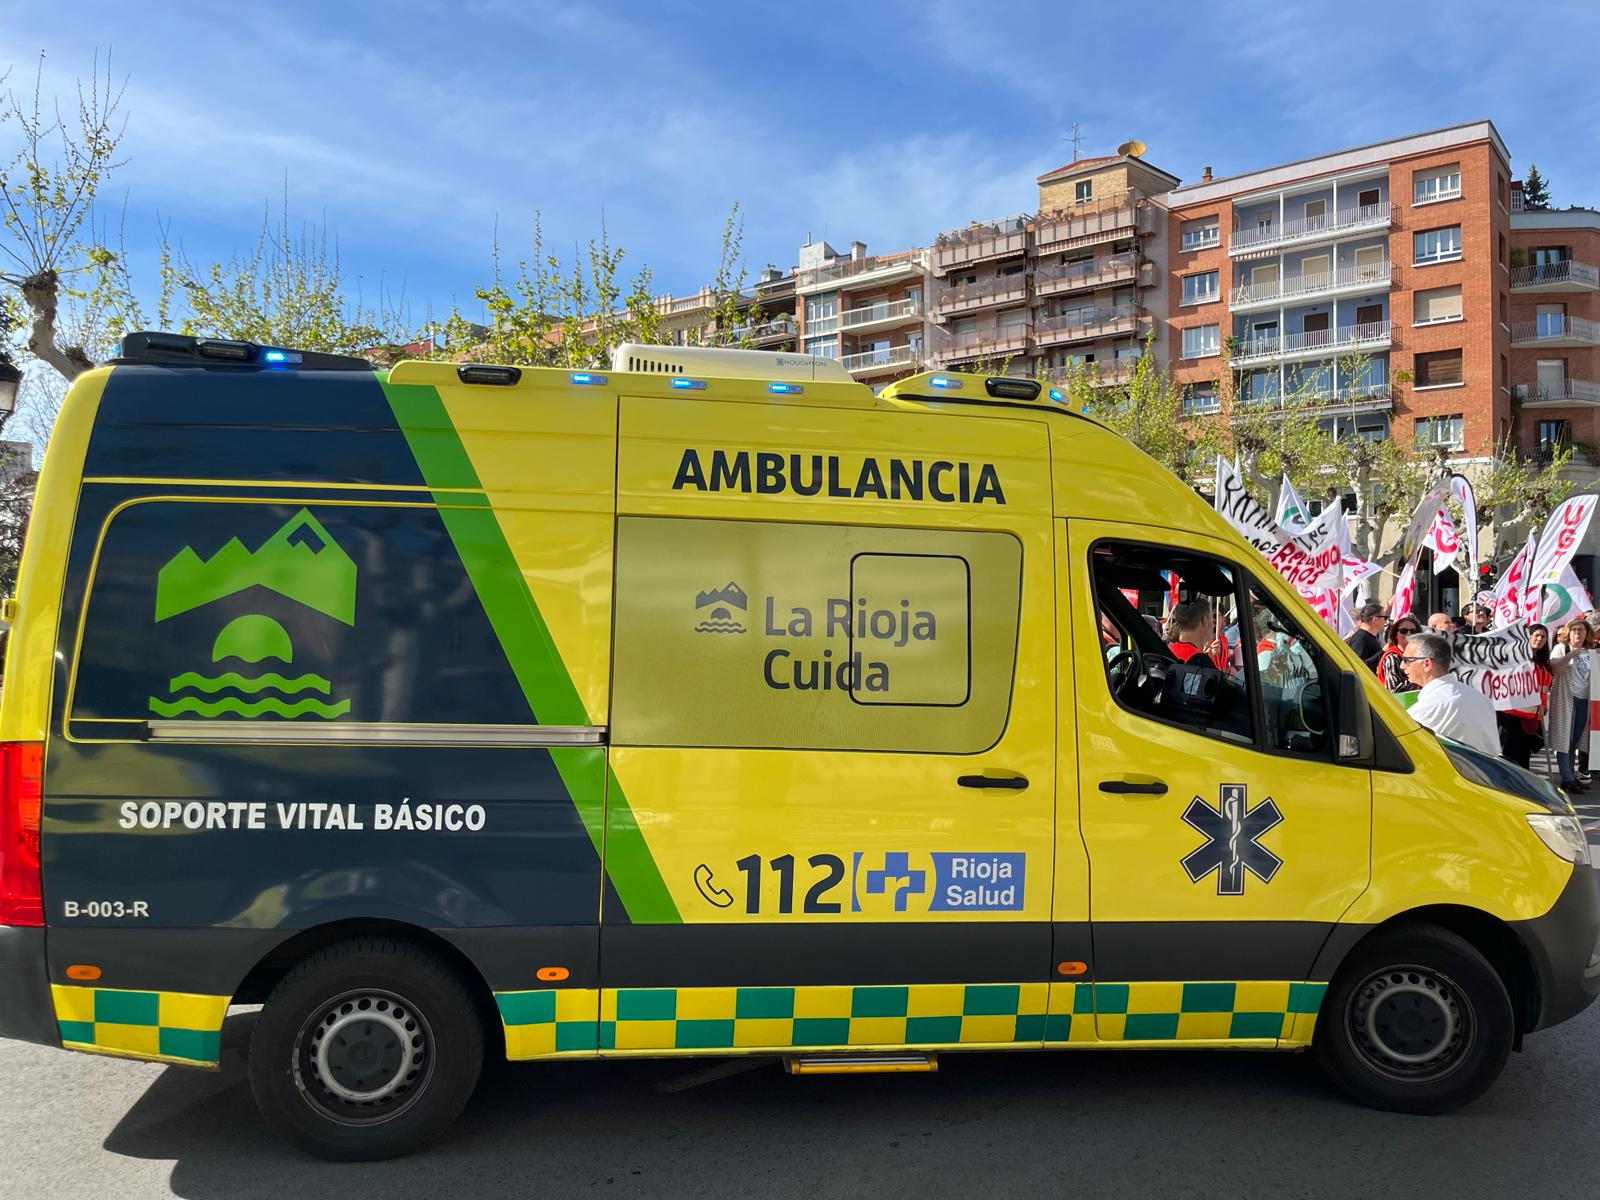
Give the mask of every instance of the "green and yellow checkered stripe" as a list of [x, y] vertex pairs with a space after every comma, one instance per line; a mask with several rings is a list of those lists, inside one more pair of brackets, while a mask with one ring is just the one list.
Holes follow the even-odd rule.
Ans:
[[112, 989], [52, 984], [52, 997], [63, 1044], [67, 1048], [194, 1065], [215, 1065], [219, 1057], [221, 1027], [230, 998], [225, 996], [157, 991]]
[[1276, 981], [1223, 981], [1219, 982], [1148, 982], [1080, 984], [1075, 990], [1074, 1012], [1094, 1012], [1101, 1042], [1275, 1041], [1284, 1046], [1309, 1043], [1327, 983]]
[[552, 989], [496, 993], [510, 1059], [601, 1054], [922, 1046], [1061, 1046], [1131, 1042], [1274, 1042], [1285, 1047], [1309, 1042], [1325, 984], [1278, 981], [1202, 982], [1058, 983], [612, 989]]

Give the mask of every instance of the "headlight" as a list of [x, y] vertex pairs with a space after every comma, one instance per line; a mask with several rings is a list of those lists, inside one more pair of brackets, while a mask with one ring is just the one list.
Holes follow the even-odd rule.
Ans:
[[1591, 860], [1588, 842], [1580, 823], [1576, 817], [1547, 813], [1530, 813], [1525, 815], [1530, 826], [1551, 851], [1561, 858], [1576, 864], [1588, 865]]

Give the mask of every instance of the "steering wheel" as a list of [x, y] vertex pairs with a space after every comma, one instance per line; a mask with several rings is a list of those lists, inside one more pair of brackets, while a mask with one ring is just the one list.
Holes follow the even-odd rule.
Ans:
[[1108, 662], [1108, 677], [1112, 693], [1122, 703], [1138, 709], [1145, 709], [1164, 692], [1172, 661], [1164, 655], [1152, 652], [1139, 653], [1120, 648], [1121, 654]]

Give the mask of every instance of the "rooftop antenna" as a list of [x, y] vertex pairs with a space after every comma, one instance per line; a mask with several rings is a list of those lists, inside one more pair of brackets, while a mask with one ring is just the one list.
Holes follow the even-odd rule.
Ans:
[[1081, 155], [1081, 145], [1082, 137], [1080, 124], [1075, 120], [1071, 125], [1071, 133], [1065, 140], [1071, 141], [1073, 148], [1073, 161], [1077, 161]]

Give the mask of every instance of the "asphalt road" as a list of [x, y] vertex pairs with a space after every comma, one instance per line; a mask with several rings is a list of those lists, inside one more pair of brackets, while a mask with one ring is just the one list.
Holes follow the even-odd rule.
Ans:
[[379, 1164], [329, 1165], [305, 1157], [276, 1140], [256, 1116], [239, 1054], [253, 1015], [230, 1017], [220, 1074], [112, 1060], [0, 1042], [0, 1198], [9, 1199], [187, 1197], [199, 1200], [541, 1196], [955, 1196], [1232, 1197], [1591, 1198], [1600, 1193], [1593, 1139], [1600, 1128], [1600, 1009], [1599, 1005], [1567, 1025], [1532, 1037], [1488, 1096], [1450, 1118], [1403, 1117], [1359, 1108], [1331, 1091], [1305, 1056], [1204, 1052], [1073, 1052], [950, 1056], [936, 1075], [790, 1078], [773, 1064], [699, 1082], [711, 1061], [494, 1066], [448, 1140], [411, 1159]]

